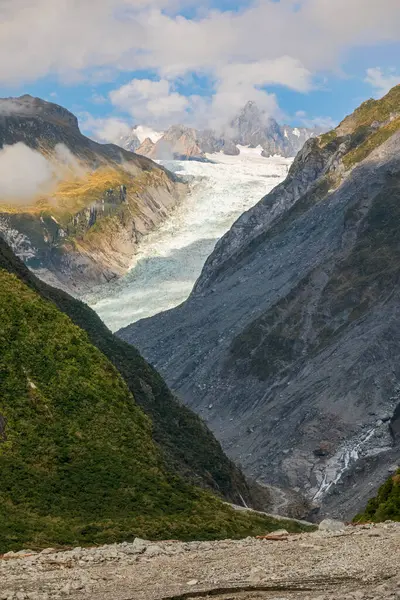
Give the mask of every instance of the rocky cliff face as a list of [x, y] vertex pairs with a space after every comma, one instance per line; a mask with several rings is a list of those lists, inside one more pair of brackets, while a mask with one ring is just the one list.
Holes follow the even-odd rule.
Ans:
[[0, 100], [0, 148], [28, 148], [41, 158], [48, 172], [53, 174], [46, 187], [39, 189], [29, 198], [19, 198], [12, 189], [7, 192], [0, 187], [0, 232], [24, 261], [46, 277], [52, 276], [55, 283], [70, 289], [80, 288], [111, 279], [124, 273], [132, 261], [140, 238], [165, 219], [170, 209], [177, 203], [185, 189], [173, 175], [150, 161], [111, 144], [101, 145], [80, 134], [76, 117], [61, 107], [30, 96]]
[[[153, 159], [171, 159], [188, 160], [192, 159], [205, 160], [205, 155], [220, 152], [229, 155], [238, 155], [240, 151], [238, 145], [262, 148], [262, 155], [268, 157], [277, 154], [286, 157], [295, 156], [309, 138], [317, 135], [319, 131], [305, 128], [292, 128], [286, 125], [281, 126], [273, 119], [268, 117], [260, 110], [254, 102], [248, 102], [241, 112], [220, 132], [209, 130], [198, 130], [180, 125], [170, 127], [156, 144], [144, 143], [136, 149], [138, 153]], [[124, 148], [131, 149], [128, 142], [122, 140], [121, 144]]]
[[243, 215], [219, 242], [207, 262], [190, 298], [182, 306], [129, 327], [119, 333], [125, 340], [134, 341], [165, 376], [172, 388], [206, 419], [230, 456], [261, 481], [303, 491], [325, 513], [350, 517], [361, 508], [400, 460], [398, 429], [400, 394], [400, 245], [400, 85], [379, 101], [367, 101], [334, 131], [307, 142], [292, 165], [288, 178], [252, 209]]

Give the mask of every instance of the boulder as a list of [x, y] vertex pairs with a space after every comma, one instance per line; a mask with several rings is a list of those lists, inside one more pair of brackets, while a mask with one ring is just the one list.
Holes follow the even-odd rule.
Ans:
[[329, 519], [324, 519], [319, 525], [319, 529], [320, 531], [331, 532], [339, 532], [344, 530], [346, 526], [343, 522], [337, 520]]

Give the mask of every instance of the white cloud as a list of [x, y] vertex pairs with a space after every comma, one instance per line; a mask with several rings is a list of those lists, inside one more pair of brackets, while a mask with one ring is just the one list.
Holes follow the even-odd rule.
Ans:
[[131, 115], [135, 122], [163, 128], [175, 121], [186, 122], [199, 128], [207, 126], [218, 128], [224, 125], [250, 100], [254, 100], [265, 113], [271, 116], [279, 116], [279, 110], [275, 94], [269, 94], [260, 88], [269, 84], [286, 85], [294, 90], [307, 91], [311, 86], [311, 74], [296, 60], [285, 56], [277, 59], [248, 63], [222, 65], [215, 70], [214, 91], [212, 98], [208, 99], [197, 95], [184, 96], [176, 92], [168, 78], [157, 81], [135, 79], [110, 93], [110, 100], [116, 108]]
[[[56, 75], [64, 82], [89, 82], [112, 81], [116, 73], [150, 69], [156, 73], [158, 81], [136, 80], [113, 92], [113, 104], [136, 119], [162, 127], [167, 121], [182, 120], [178, 113], [183, 113], [188, 122], [201, 123], [208, 117], [218, 123], [223, 112], [230, 113], [248, 99], [256, 100], [270, 114], [279, 113], [275, 97], [259, 89], [269, 85], [281, 85], [303, 92], [312, 89], [314, 75], [331, 71], [340, 72], [342, 56], [351, 48], [400, 41], [400, 4], [398, 0], [254, 0], [239, 11], [222, 11], [209, 9], [209, 0], [198, 2], [194, 0], [96, 0], [0, 0], [0, 83], [7, 84], [25, 83], [47, 75]], [[193, 96], [187, 98], [176, 91], [176, 81], [193, 73], [205, 75], [214, 81], [214, 97], [210, 99]], [[375, 69], [368, 74], [369, 82], [379, 91], [384, 91], [394, 75], [385, 75]], [[178, 13], [183, 7], [191, 5], [197, 12], [197, 16], [189, 20]], [[29, 39], [29, 52], [21, 51]], [[117, 125], [110, 120], [110, 127]]]
[[83, 131], [89, 134], [100, 142], [106, 142], [117, 143], [123, 137], [127, 135], [131, 132], [132, 126], [127, 121], [120, 118], [113, 117], [105, 118], [95, 118], [88, 113], [83, 113], [79, 115], [80, 125]]
[[[79, 75], [89, 77], [95, 73], [110, 74], [110, 70], [130, 70], [149, 68], [157, 70], [161, 78], [171, 78], [192, 71], [207, 71], [214, 72], [224, 65], [258, 63], [287, 56], [297, 60], [304, 68], [312, 73], [319, 69], [337, 68], [342, 53], [349, 47], [399, 40], [400, 4], [398, 0], [304, 0], [282, 0], [278, 3], [267, 0], [256, 0], [240, 12], [202, 10], [203, 18], [187, 19], [176, 13], [183, 5], [196, 4], [190, 0], [96, 0], [14, 0], [2, 0], [0, 7], [0, 55], [8, 58], [0, 62], [0, 82], [13, 83], [35, 79], [50, 73], [57, 74], [63, 79]], [[29, 52], [20, 51], [26, 44], [29, 39]]]
[[158, 81], [154, 81], [147, 79], [135, 79], [110, 93], [110, 97], [111, 101], [116, 108], [130, 114], [136, 122], [160, 126], [179, 118], [188, 108], [190, 102], [188, 98], [172, 90], [170, 82], [164, 79]]
[[315, 117], [309, 117], [303, 112], [299, 110], [300, 114], [296, 112], [296, 115], [299, 119], [302, 126], [309, 128], [313, 128], [316, 127], [325, 131], [328, 131], [335, 128], [339, 124], [330, 117], [319, 116]]
[[106, 97], [101, 94], [100, 94], [95, 91], [93, 91], [90, 100], [92, 103], [98, 105], [105, 104], [108, 102]]
[[11, 146], [5, 146], [0, 152], [0, 197], [2, 201], [13, 203], [17, 201], [23, 202], [35, 197], [41, 191], [49, 188], [53, 179], [53, 172], [50, 163], [38, 152], [28, 147], [21, 142]]
[[391, 88], [400, 83], [400, 75], [396, 73], [394, 69], [390, 69], [387, 73], [384, 73], [382, 69], [378, 67], [374, 68], [370, 68], [366, 70], [367, 76], [364, 81], [371, 85], [376, 91], [379, 96], [382, 96], [389, 92]]
[[60, 179], [72, 176], [81, 176], [86, 172], [71, 151], [63, 144], [57, 144], [52, 159], [47, 159], [39, 152], [30, 148], [21, 142], [12, 145], [4, 146], [0, 151], [0, 201], [7, 203], [25, 203], [34, 200], [38, 195], [51, 192], [55, 187]]

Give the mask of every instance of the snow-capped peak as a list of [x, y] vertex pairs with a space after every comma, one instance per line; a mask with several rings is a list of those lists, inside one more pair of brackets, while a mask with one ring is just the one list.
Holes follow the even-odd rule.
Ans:
[[139, 140], [141, 144], [148, 138], [154, 143], [156, 143], [163, 136], [164, 132], [160, 132], [156, 131], [149, 127], [143, 125], [139, 125], [134, 128], [134, 133]]

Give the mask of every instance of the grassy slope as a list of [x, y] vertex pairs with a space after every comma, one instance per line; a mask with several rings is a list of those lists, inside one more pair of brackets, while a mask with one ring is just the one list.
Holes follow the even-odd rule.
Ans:
[[100, 543], [125, 539], [138, 535], [156, 538], [178, 537], [182, 539], [232, 537], [262, 532], [280, 525], [262, 517], [237, 513], [209, 494], [193, 487], [167, 471], [151, 436], [151, 422], [141, 411], [121, 376], [101, 352], [91, 344], [86, 333], [75, 325], [50, 302], [43, 299], [14, 275], [0, 269], [0, 551], [23, 546], [42, 546], [52, 544]]
[[357, 515], [354, 520], [355, 522], [366, 521], [373, 521], [378, 522], [388, 520], [400, 521], [400, 468], [396, 474], [388, 479], [380, 488], [376, 497], [369, 500], [365, 511]]
[[252, 501], [250, 492], [243, 476], [239, 470], [224, 454], [220, 445], [199, 417], [178, 402], [172, 394], [159, 374], [143, 359], [135, 348], [119, 339], [110, 332], [94, 311], [81, 302], [74, 299], [67, 294], [49, 286], [37, 279], [13, 253], [4, 241], [0, 238], [0, 267], [15, 274], [31, 288], [56, 304], [59, 309], [70, 317], [75, 324], [87, 331], [90, 340], [115, 366], [123, 376], [131, 392], [140, 406], [153, 420], [154, 438], [161, 449], [168, 466], [181, 474], [187, 479], [199, 485], [210, 488], [231, 501], [241, 504], [240, 494], [248, 503]]
[[[346, 169], [350, 169], [369, 156], [373, 150], [390, 138], [394, 133], [400, 129], [400, 84], [391, 89], [388, 94], [381, 99], [377, 100], [370, 99], [362, 104], [350, 115], [343, 120], [336, 129], [328, 132], [319, 137], [320, 146], [325, 147], [333, 143], [337, 148], [347, 137], [350, 141], [347, 153], [343, 156], [343, 163]], [[380, 128], [372, 127], [374, 123], [380, 123]]]

